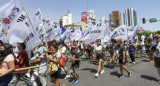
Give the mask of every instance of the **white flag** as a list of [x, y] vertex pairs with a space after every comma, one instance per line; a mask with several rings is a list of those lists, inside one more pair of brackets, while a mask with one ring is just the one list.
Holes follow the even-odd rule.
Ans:
[[143, 41], [145, 40], [145, 36], [143, 34], [141, 37], [142, 42]]
[[73, 34], [72, 39], [73, 40], [79, 41], [82, 37], [82, 33], [83, 34], [81, 30], [80, 31], [80, 27], [78, 28], [77, 28]]
[[9, 29], [11, 24], [20, 11], [20, 8], [18, 0], [11, 0], [11, 1], [7, 3], [7, 4], [0, 8], [0, 17], [3, 23], [3, 26], [6, 31]]
[[70, 43], [71, 39], [71, 34], [69, 29], [68, 29], [62, 34], [61, 38], [62, 36], [62, 41], [63, 39], [65, 43]]
[[123, 25], [117, 28], [112, 32], [111, 31], [110, 37], [110, 41], [112, 39], [116, 39], [116, 40], [120, 39], [123, 40], [127, 40], [127, 29], [126, 25]]
[[85, 30], [84, 33], [84, 37], [88, 35], [86, 34], [90, 34], [89, 33], [92, 29], [93, 28], [93, 24], [92, 23], [90, 24], [89, 25]]
[[40, 42], [44, 42], [46, 40], [45, 36], [45, 32], [46, 33], [44, 28], [43, 23], [41, 23], [38, 28], [37, 32], [40, 40], [42, 41]]
[[37, 32], [38, 32], [38, 28], [39, 26], [42, 22], [42, 17], [40, 9], [37, 9], [33, 16], [32, 17], [32, 23]]
[[51, 22], [48, 18], [47, 18], [44, 25], [45, 31], [46, 31], [45, 36], [47, 41], [51, 41], [51, 40], [55, 39], [54, 25], [52, 20]]
[[2, 30], [2, 26], [0, 22], [0, 41], [1, 39], [3, 43], [7, 43], [7, 41], [3, 28]]
[[38, 36], [37, 36], [35, 31], [31, 24], [31, 22], [30, 22], [26, 12], [23, 8], [15, 19], [13, 24], [12, 22], [11, 28], [8, 30], [7, 39], [9, 42], [11, 44], [16, 46], [17, 44], [17, 42], [24, 42], [26, 45], [26, 49], [30, 57], [30, 51], [37, 45], [39, 41]]
[[109, 28], [109, 24], [106, 24], [104, 32], [104, 37], [103, 42], [108, 42], [109, 40], [109, 35], [110, 31]]
[[130, 39], [132, 43], [134, 41], [138, 31], [139, 25], [139, 23], [137, 26], [132, 28], [132, 30], [129, 30], [128, 35], [128, 42]]
[[152, 32], [149, 37], [149, 38], [153, 39]]
[[60, 41], [62, 37], [61, 36], [61, 29], [59, 25], [58, 27], [54, 29], [55, 35], [55, 40]]
[[86, 45], [92, 42], [94, 42], [98, 39], [104, 39], [105, 23], [105, 17], [103, 17], [93, 28], [89, 33], [83, 40], [84, 40], [84, 44]]

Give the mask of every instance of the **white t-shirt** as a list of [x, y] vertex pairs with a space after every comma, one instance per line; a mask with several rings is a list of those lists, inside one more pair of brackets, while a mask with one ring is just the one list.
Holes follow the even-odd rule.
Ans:
[[64, 45], [61, 49], [61, 53], [66, 54], [66, 47]]
[[94, 49], [95, 49], [95, 52], [102, 52], [103, 47], [101, 46], [103, 45], [98, 45], [100, 46], [96, 45]]
[[159, 42], [156, 48], [156, 52], [155, 50], [154, 55], [155, 56], [159, 58], [160, 58], [160, 42]]

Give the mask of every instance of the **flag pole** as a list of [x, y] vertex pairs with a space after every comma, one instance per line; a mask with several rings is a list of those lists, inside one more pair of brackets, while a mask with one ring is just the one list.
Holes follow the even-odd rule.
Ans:
[[24, 7], [22, 8], [26, 13], [28, 18], [34, 31], [38, 39], [39, 40], [40, 40], [36, 31], [34, 26], [33, 25], [27, 12]]
[[7, 34], [3, 26], [3, 24], [1, 19], [0, 17], [1, 26], [2, 24], [2, 29], [4, 32], [7, 42], [9, 43], [9, 41], [7, 39]]

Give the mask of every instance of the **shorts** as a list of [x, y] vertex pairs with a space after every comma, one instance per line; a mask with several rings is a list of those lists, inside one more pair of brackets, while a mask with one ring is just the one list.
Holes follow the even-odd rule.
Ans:
[[154, 60], [155, 64], [155, 65], [158, 69], [160, 66], [160, 58], [155, 56]]
[[12, 79], [13, 77], [13, 73], [6, 75], [2, 77], [0, 77], [0, 86], [8, 86], [8, 85]]
[[58, 79], [60, 76], [61, 72], [61, 68], [59, 68], [57, 69], [59, 70], [50, 76], [54, 78], [54, 79]]
[[96, 54], [97, 60], [102, 59], [104, 59], [104, 54], [103, 53], [101, 54]]
[[146, 50], [146, 53], [150, 52], [150, 50]]
[[127, 59], [125, 57], [125, 62], [123, 63], [123, 59], [119, 59], [119, 63], [121, 64], [126, 64]]
[[75, 73], [79, 73], [79, 67], [71, 67], [70, 70], [71, 74], [72, 72]]
[[111, 58], [114, 56], [116, 56], [116, 52], [115, 51], [112, 53], [110, 53]]

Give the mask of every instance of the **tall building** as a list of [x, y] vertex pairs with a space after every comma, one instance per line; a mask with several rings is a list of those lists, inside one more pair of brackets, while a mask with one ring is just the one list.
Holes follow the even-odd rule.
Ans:
[[119, 27], [121, 24], [121, 13], [118, 11], [113, 11], [110, 15], [109, 13], [110, 22], [111, 26], [115, 27]]
[[68, 13], [60, 18], [60, 23], [59, 21], [60, 25], [60, 26], [65, 27], [63, 26], [70, 25], [72, 24], [72, 14], [69, 13], [69, 9], [68, 12]]
[[87, 17], [88, 23], [92, 23], [95, 24], [96, 23], [95, 16], [95, 12], [93, 10], [89, 10], [87, 14]]
[[125, 12], [123, 13], [124, 23], [126, 25], [129, 27], [132, 27], [137, 25], [137, 15], [136, 11], [132, 8], [128, 8], [130, 9], [125, 9]]

